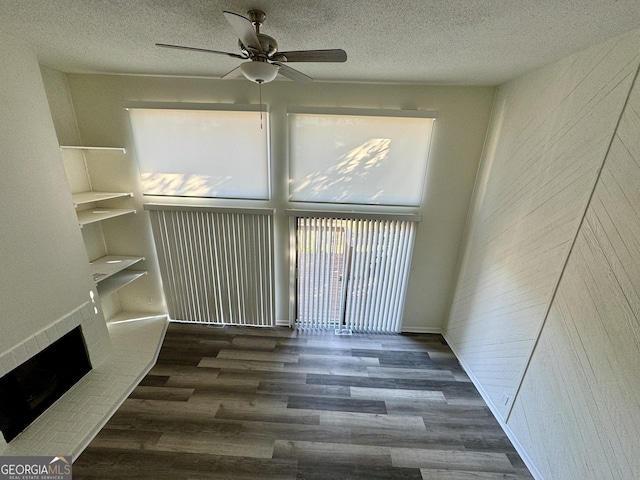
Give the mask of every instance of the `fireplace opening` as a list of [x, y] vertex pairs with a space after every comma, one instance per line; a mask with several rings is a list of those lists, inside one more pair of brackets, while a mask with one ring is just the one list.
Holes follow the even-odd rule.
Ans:
[[0, 380], [0, 428], [7, 443], [12, 440], [84, 376], [91, 368], [81, 328], [77, 327], [24, 363], [5, 375]]

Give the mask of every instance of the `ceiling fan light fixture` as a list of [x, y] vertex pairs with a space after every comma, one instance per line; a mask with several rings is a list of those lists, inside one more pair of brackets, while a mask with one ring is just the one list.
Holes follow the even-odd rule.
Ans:
[[276, 78], [279, 69], [278, 66], [262, 61], [249, 61], [241, 64], [240, 67], [243, 74], [250, 81], [260, 84], [270, 82]]

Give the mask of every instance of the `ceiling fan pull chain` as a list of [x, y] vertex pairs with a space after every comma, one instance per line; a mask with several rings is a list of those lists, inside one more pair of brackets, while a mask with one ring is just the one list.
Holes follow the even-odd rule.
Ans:
[[259, 98], [260, 110], [260, 114], [261, 130], [263, 129], [263, 125], [262, 106], [262, 97], [261, 93], [262, 83], [259, 83]]

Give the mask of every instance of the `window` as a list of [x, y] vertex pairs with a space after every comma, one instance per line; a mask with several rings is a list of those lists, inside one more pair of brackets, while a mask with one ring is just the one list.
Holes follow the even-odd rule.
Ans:
[[311, 202], [419, 206], [422, 199], [432, 128], [434, 119], [414, 116], [417, 112], [360, 112], [356, 110], [345, 113], [301, 113], [289, 112], [290, 201]]
[[168, 312], [171, 319], [188, 322], [266, 326], [273, 326], [275, 321], [275, 308], [273, 220], [273, 210], [267, 209], [220, 208], [215, 207], [149, 204], [144, 206], [150, 215]]
[[239, 107], [235, 110], [207, 109], [182, 109], [130, 108], [129, 112], [140, 171], [143, 194], [150, 195], [258, 199], [268, 199], [270, 195], [269, 185], [268, 130], [268, 119], [262, 123], [258, 106]]

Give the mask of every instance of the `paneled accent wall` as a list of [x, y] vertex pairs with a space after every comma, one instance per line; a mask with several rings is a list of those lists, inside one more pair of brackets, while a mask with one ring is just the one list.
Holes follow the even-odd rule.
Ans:
[[505, 421], [512, 405], [597, 179], [636, 72], [639, 34], [635, 33], [614, 40], [575, 55], [503, 86], [499, 90], [469, 219], [459, 278], [448, 322], [445, 328], [448, 340], [497, 414]]
[[589, 207], [568, 262], [508, 424], [545, 479], [640, 479], [640, 352], [640, 81], [636, 80]]
[[457, 287], [444, 334], [536, 476], [548, 480], [640, 478], [640, 379], [640, 234], [640, 83], [637, 78], [640, 61], [640, 29], [508, 83], [500, 88], [468, 222]]

